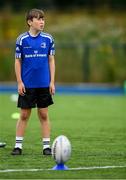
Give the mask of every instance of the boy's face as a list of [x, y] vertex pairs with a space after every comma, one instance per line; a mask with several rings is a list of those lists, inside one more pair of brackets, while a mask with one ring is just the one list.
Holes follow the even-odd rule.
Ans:
[[28, 25], [29, 23], [30, 28], [32, 28], [37, 31], [42, 31], [44, 28], [45, 21], [44, 18], [33, 18], [32, 20], [28, 20]]

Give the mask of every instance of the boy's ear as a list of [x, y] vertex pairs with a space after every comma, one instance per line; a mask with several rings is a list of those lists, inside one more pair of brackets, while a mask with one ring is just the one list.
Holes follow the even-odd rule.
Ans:
[[30, 27], [31, 25], [32, 20], [28, 20], [27, 23]]

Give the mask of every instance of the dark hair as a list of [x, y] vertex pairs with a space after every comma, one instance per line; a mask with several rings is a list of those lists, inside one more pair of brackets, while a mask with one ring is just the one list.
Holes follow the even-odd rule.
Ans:
[[32, 9], [28, 11], [26, 15], [26, 22], [29, 20], [33, 20], [33, 18], [39, 18], [37, 19], [44, 18], [44, 14], [43, 10], [37, 9]]

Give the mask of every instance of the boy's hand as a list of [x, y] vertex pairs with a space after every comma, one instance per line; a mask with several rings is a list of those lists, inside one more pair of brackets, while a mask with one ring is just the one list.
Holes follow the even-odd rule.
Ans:
[[50, 87], [49, 88], [51, 96], [52, 95], [56, 94], [55, 93], [55, 87], [54, 83], [50, 83]]
[[24, 96], [26, 91], [25, 88], [24, 84], [25, 83], [21, 82], [19, 83], [18, 84], [18, 93], [22, 96]]

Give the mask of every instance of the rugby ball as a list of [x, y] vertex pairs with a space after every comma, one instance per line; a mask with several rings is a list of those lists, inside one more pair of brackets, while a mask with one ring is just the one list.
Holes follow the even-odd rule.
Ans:
[[68, 161], [71, 155], [71, 144], [69, 140], [66, 136], [62, 135], [61, 135], [57, 137], [54, 141], [52, 145], [52, 156], [57, 164], [63, 164], [67, 161]]

